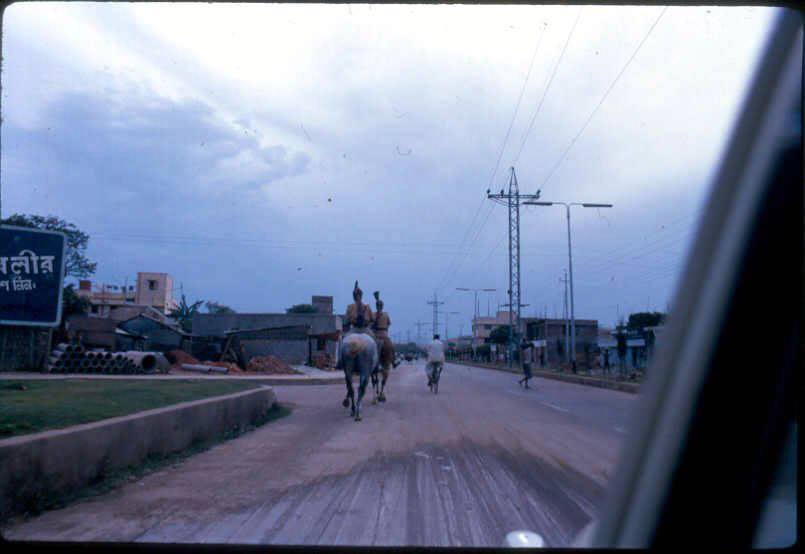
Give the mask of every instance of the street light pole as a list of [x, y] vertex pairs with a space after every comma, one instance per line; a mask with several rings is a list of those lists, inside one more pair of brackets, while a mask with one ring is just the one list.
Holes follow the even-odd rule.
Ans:
[[571, 367], [575, 366], [576, 352], [576, 342], [574, 304], [574, 292], [572, 262], [571, 227], [570, 218], [570, 206], [581, 206], [587, 208], [612, 208], [613, 204], [593, 203], [575, 203], [555, 202], [527, 201], [522, 203], [528, 205], [547, 206], [558, 205], [562, 205], [566, 207], [567, 232], [568, 244], [569, 282], [570, 286], [570, 314], [571, 322], [570, 353]]
[[461, 291], [474, 292], [474, 298], [475, 302], [474, 306], [473, 327], [473, 336], [474, 332], [479, 310], [478, 297], [478, 292], [493, 292], [498, 289], [492, 288], [483, 288], [477, 289], [461, 287], [457, 287], [456, 290]]
[[576, 352], [576, 338], [575, 323], [574, 300], [573, 273], [572, 258], [571, 235], [570, 210], [570, 204], [565, 204], [566, 209], [568, 246], [569, 268], [570, 300], [571, 331], [570, 342], [571, 355], [570, 359], [571, 363], [571, 368], [575, 366]]

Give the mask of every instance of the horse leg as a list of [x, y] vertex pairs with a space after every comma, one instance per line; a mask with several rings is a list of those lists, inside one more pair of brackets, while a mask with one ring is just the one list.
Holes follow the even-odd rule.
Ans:
[[345, 371], [345, 377], [347, 389], [347, 396], [343, 403], [344, 407], [351, 406], [350, 415], [353, 416], [355, 415], [355, 407], [354, 390], [352, 382], [352, 372], [348, 367]]
[[385, 403], [386, 399], [384, 392], [387, 379], [387, 374], [388, 373], [384, 372], [381, 385], [380, 396], [380, 401]]
[[378, 400], [378, 376], [377, 371], [373, 371], [371, 375], [371, 380], [373, 392], [373, 396], [372, 405], [377, 404]]
[[368, 384], [369, 378], [369, 374], [362, 372], [360, 380], [355, 418], [355, 421], [360, 421], [361, 417], [360, 412], [362, 400], [365, 394], [366, 388]]

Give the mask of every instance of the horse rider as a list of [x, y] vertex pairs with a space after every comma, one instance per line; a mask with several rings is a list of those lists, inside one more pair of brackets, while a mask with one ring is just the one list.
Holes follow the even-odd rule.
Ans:
[[[343, 323], [345, 334], [350, 331], [354, 331], [368, 334], [374, 338], [374, 334], [371, 330], [371, 326], [374, 320], [374, 316], [369, 305], [362, 303], [363, 292], [358, 285], [358, 281], [356, 280], [353, 291], [353, 298], [354, 302], [348, 306], [346, 312]], [[338, 369], [344, 369], [340, 355], [336, 367]]]
[[433, 384], [434, 378], [436, 374], [436, 370], [442, 368], [445, 362], [444, 345], [440, 340], [439, 334], [434, 334], [432, 342], [428, 344], [426, 348], [427, 352], [426, 372], [428, 379], [428, 383], [429, 389]]
[[367, 332], [371, 335], [375, 334], [370, 331], [375, 318], [369, 305], [362, 302], [363, 293], [356, 280], [353, 292], [353, 298], [354, 302], [347, 307], [345, 318], [345, 324], [348, 330], [358, 330], [361, 332]]
[[380, 354], [380, 362], [383, 367], [385, 379], [388, 375], [389, 365], [397, 366], [393, 344], [389, 336], [388, 331], [391, 324], [389, 314], [383, 311], [384, 303], [379, 297], [379, 291], [375, 291], [374, 296], [376, 300], [376, 310], [372, 327], [377, 340]]

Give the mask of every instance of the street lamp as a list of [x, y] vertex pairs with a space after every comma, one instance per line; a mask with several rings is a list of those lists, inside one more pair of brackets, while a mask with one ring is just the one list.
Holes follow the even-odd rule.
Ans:
[[566, 207], [567, 230], [568, 244], [569, 270], [570, 294], [571, 330], [571, 358], [573, 366], [575, 365], [576, 352], [574, 304], [573, 269], [572, 264], [571, 233], [570, 216], [570, 206], [581, 206], [587, 208], [612, 208], [613, 204], [597, 203], [574, 203], [556, 202], [534, 201], [524, 201], [524, 205], [546, 206], [561, 205]]
[[463, 291], [474, 292], [475, 305], [474, 306], [473, 329], [473, 335], [474, 337], [475, 325], [476, 321], [478, 317], [479, 308], [478, 301], [478, 292], [494, 292], [498, 289], [492, 288], [479, 288], [481, 289], [473, 288], [467, 288], [461, 287], [455, 289], [458, 291]]
[[446, 312], [440, 312], [441, 314], [445, 316], [445, 341], [448, 341], [449, 337], [448, 332], [449, 319], [449, 315], [457, 315], [461, 313], [456, 311], [449, 312], [445, 311]]

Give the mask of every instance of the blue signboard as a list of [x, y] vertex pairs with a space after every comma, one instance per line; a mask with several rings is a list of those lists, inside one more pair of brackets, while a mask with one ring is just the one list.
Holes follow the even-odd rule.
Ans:
[[55, 326], [60, 323], [62, 308], [62, 296], [65, 259], [66, 236], [59, 232], [9, 226], [0, 226], [0, 324], [15, 325]]

